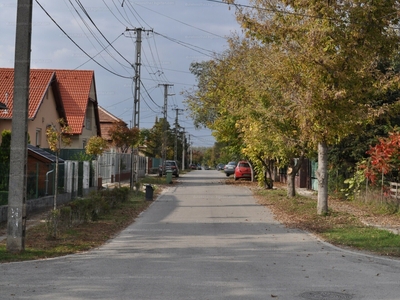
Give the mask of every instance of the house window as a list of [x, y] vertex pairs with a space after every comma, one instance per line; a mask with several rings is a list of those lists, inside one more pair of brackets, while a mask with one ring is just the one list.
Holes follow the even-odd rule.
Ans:
[[87, 140], [85, 139], [82, 140], [83, 149], [85, 149], [86, 145], [87, 145]]
[[38, 128], [36, 130], [36, 137], [35, 139], [36, 143], [36, 147], [40, 147], [41, 143], [41, 130], [42, 129]]

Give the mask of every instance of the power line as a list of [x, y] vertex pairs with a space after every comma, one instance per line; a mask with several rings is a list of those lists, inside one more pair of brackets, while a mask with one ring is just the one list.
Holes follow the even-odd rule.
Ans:
[[79, 6], [85, 14], [89, 20], [97, 30], [104, 39], [105, 39], [109, 46], [111, 46], [114, 51], [124, 60], [132, 67], [134, 68], [134, 67], [131, 62], [124, 57], [110, 42], [101, 31], [90, 16], [87, 11], [79, 0], [75, 0]]
[[[140, 15], [133, 6], [130, 2], [131, 1], [127, 1], [128, 5], [128, 9], [130, 9], [132, 13], [132, 10], [136, 13], [141, 20], [145, 23], [146, 26], [147, 24], [147, 27], [152, 28]], [[139, 24], [140, 24], [139, 20], [135, 17]]]
[[[70, 4], [77, 14], [82, 22], [84, 24], [88, 31], [101, 47], [108, 53], [110, 57], [116, 61], [116, 62], [124, 67], [117, 59], [115, 59], [107, 49], [107, 48], [103, 43], [96, 35], [93, 31], [92, 29], [80, 13], [74, 5], [71, 0], [68, 0]], [[82, 30], [89, 41], [95, 49], [97, 49], [96, 48], [89, 38], [89, 37], [86, 33], [82, 28], [78, 22], [79, 25]], [[109, 66], [110, 69], [113, 69], [111, 65], [104, 59], [105, 63]]]
[[[213, 58], [213, 56], [214, 52], [210, 50], [197, 46], [172, 38], [169, 37], [157, 32], [154, 32], [154, 33], [163, 37], [166, 39], [167, 39], [182, 46], [190, 49], [194, 51], [209, 57]], [[209, 54], [207, 54], [196, 49], [193, 48], [197, 48], [206, 51], [211, 53]]]
[[207, 0], [205, 1], [212, 2], [222, 4], [230, 6], [231, 5], [235, 6], [237, 8], [249, 8], [258, 10], [267, 11], [275, 13], [279, 13], [289, 15], [299, 16], [312, 18], [319, 19], [335, 21], [340, 21], [340, 20], [332, 18], [322, 17], [324, 16], [311, 15], [299, 13], [292, 12], [285, 10], [263, 8], [255, 6], [233, 3], [227, 3], [223, 1], [217, 0]]
[[[74, 69], [78, 69], [84, 65], [92, 60], [93, 59], [90, 59], [88, 60], [77, 67]], [[95, 55], [92, 57], [94, 58], [101, 54], [104, 50], [105, 52], [105, 50], [108, 46], [109, 47], [108, 45], [107, 47], [105, 48], [104, 48]], [[119, 40], [119, 37], [123, 36], [123, 32], [122, 34], [118, 35], [119, 36], [110, 43], [114, 43], [118, 38]]]
[[96, 60], [92, 57], [82, 48], [64, 31], [61, 27], [51, 16], [44, 7], [40, 4], [38, 0], [35, 0], [35, 1], [43, 11], [50, 19], [63, 33], [71, 42], [87, 56], [92, 60], [99, 66], [110, 73], [116, 76], [127, 79], [132, 79], [133, 77], [124, 76], [117, 73], [107, 68], [102, 65]]
[[146, 7], [137, 3], [134, 3], [137, 5], [143, 8], [165, 17], [173, 20], [177, 22], [187, 26], [204, 32], [215, 36], [218, 37], [225, 39], [225, 37], [219, 35], [203, 29], [197, 27], [184, 22], [178, 20], [166, 15], [153, 10]]

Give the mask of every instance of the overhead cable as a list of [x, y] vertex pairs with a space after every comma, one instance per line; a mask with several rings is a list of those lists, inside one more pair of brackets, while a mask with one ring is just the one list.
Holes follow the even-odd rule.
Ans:
[[131, 77], [121, 75], [107, 68], [101, 64], [96, 60], [92, 57], [82, 48], [65, 32], [61, 27], [51, 16], [44, 7], [40, 4], [38, 0], [35, 0], [35, 1], [44, 12], [50, 19], [63, 33], [71, 42], [87, 56], [94, 62], [102, 68], [112, 74], [119, 77], [127, 79], [133, 79], [132, 75]]

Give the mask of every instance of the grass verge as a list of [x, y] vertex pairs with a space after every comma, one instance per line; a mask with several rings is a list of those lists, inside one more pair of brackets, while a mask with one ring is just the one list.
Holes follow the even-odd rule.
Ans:
[[[45, 222], [41, 222], [34, 226], [27, 229], [25, 239], [25, 250], [20, 253], [13, 254], [8, 252], [6, 248], [6, 240], [0, 241], [0, 263], [42, 259], [55, 257], [87, 251], [100, 246], [113, 237], [133, 222], [140, 213], [147, 209], [152, 202], [145, 199], [145, 194], [142, 190], [137, 192], [130, 192], [127, 201], [118, 202], [116, 206], [100, 216], [96, 221], [89, 221], [72, 227], [62, 231], [55, 239], [49, 237]], [[154, 200], [161, 191], [166, 178], [150, 177], [142, 181], [143, 184], [151, 184], [155, 187], [154, 192]], [[6, 227], [6, 224], [1, 225]]]
[[[298, 195], [293, 198], [286, 197], [286, 190], [281, 189], [273, 190], [267, 190], [254, 188], [253, 190], [260, 204], [268, 206], [274, 214], [276, 218], [290, 228], [297, 228], [305, 230], [318, 236], [322, 239], [337, 246], [348, 247], [362, 251], [366, 251], [385, 256], [400, 257], [400, 236], [389, 231], [366, 225], [356, 216], [350, 212], [329, 210], [328, 215], [317, 215], [317, 203], [315, 199], [308, 197]], [[354, 206], [359, 206], [359, 203], [353, 203]]]

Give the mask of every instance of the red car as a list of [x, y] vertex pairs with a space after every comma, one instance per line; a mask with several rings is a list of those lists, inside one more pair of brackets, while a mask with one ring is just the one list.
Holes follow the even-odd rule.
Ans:
[[235, 169], [234, 174], [234, 180], [237, 180], [243, 178], [247, 179], [251, 179], [251, 169], [250, 164], [246, 161], [239, 161]]

